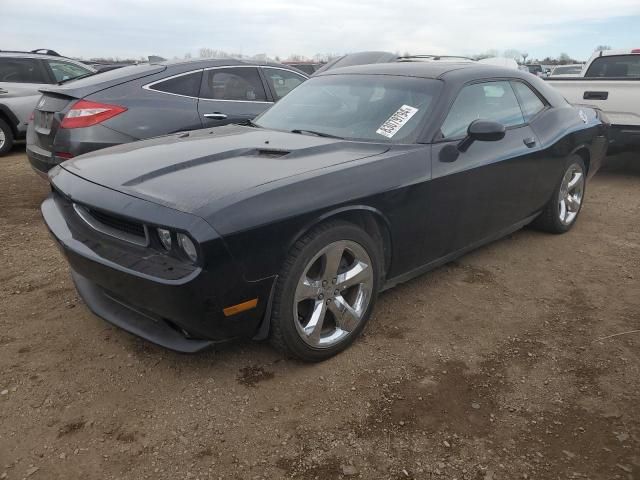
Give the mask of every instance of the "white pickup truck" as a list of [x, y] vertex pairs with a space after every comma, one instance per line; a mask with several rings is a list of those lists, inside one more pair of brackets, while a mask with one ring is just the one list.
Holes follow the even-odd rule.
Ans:
[[640, 49], [626, 50], [612, 50], [596, 52], [586, 64], [579, 77], [557, 78], [552, 77], [546, 80], [563, 94], [570, 103], [594, 106], [602, 110], [611, 123], [609, 152], [640, 149]]

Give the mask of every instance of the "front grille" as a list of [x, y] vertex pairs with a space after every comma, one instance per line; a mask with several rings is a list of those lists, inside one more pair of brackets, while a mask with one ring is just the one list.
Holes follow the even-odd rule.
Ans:
[[112, 228], [134, 235], [145, 238], [145, 230], [143, 224], [127, 220], [123, 218], [97, 210], [91, 209], [87, 209], [90, 215], [96, 219], [101, 223]]
[[144, 224], [137, 222], [128, 220], [122, 217], [99, 210], [92, 209], [74, 203], [73, 207], [77, 215], [88, 225], [93, 229], [106, 235], [114, 237], [127, 242], [142, 246], [149, 246], [149, 240], [146, 228]]

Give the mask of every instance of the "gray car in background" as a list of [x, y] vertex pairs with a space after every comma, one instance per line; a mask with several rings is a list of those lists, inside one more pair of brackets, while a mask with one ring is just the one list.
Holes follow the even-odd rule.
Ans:
[[77, 80], [61, 86], [41, 89], [43, 95], [36, 107], [33, 120], [29, 125], [27, 137], [27, 154], [34, 171], [43, 174], [64, 160], [106, 147], [172, 133], [219, 126], [231, 123], [247, 123], [307, 79], [307, 75], [293, 67], [280, 64], [250, 62], [230, 59], [218, 60], [199, 60], [150, 63], [125, 67]]
[[78, 77], [92, 74], [97, 71], [92, 67], [69, 58], [63, 57], [52, 51], [46, 49], [45, 53], [29, 52], [16, 52], [0, 51], [0, 156], [7, 153], [12, 147], [14, 140], [19, 140], [25, 137], [29, 118], [41, 96], [40, 89], [46, 86], [68, 81]]

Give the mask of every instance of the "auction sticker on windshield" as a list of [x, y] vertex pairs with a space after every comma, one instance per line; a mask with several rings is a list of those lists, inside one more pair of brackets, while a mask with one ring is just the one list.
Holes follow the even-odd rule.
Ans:
[[378, 129], [376, 133], [384, 136], [388, 138], [392, 138], [419, 110], [413, 106], [403, 105], [382, 124]]

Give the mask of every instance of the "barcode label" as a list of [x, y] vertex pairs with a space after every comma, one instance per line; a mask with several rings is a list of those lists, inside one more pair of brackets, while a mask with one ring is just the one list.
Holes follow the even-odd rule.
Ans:
[[391, 139], [419, 110], [413, 106], [403, 105], [382, 124], [378, 129], [376, 133], [384, 136]]

